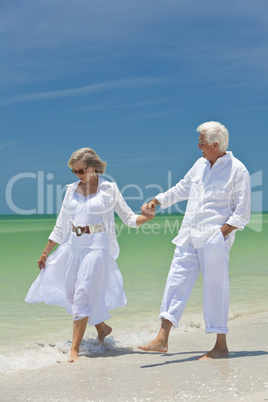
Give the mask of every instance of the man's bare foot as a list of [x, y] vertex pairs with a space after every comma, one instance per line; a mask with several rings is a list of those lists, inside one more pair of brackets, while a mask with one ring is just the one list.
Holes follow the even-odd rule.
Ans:
[[140, 349], [144, 351], [154, 352], [167, 353], [168, 349], [168, 344], [164, 341], [160, 340], [156, 338], [156, 339], [146, 345], [142, 346], [136, 346]]
[[226, 339], [226, 334], [217, 334], [216, 342], [213, 349], [210, 352], [206, 353], [197, 359], [197, 360], [214, 359], [223, 358], [227, 358], [229, 354]]
[[70, 355], [68, 359], [68, 362], [72, 362], [70, 363], [74, 362], [79, 359], [79, 352], [77, 350], [71, 349]]
[[112, 331], [112, 328], [103, 322], [99, 324], [98, 324], [95, 326], [97, 330], [98, 334], [98, 338], [100, 343], [103, 344], [104, 338], [109, 335]]
[[227, 347], [226, 349], [219, 349], [214, 347], [210, 352], [206, 353], [197, 359], [198, 360], [215, 359], [224, 358], [228, 358], [229, 355]]

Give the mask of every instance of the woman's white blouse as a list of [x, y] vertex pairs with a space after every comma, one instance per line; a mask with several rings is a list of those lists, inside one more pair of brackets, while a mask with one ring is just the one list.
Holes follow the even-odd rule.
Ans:
[[100, 202], [98, 194], [93, 194], [88, 196], [84, 196], [76, 191], [70, 204], [72, 209], [74, 210], [73, 216], [73, 220], [74, 226], [79, 226], [83, 227], [89, 225], [98, 224], [103, 222], [102, 215], [100, 211]]
[[[115, 225], [114, 212], [116, 212], [122, 221], [128, 226], [136, 228], [137, 226], [137, 219], [138, 215], [133, 212], [124, 199], [117, 186], [116, 183], [110, 182], [99, 176], [99, 182], [96, 197], [98, 197], [100, 215], [104, 224], [106, 233], [108, 234], [109, 247], [109, 251], [115, 260], [119, 254], [119, 246], [116, 237], [116, 229]], [[80, 181], [78, 181], [67, 186], [67, 188], [60, 212], [53, 230], [49, 237], [49, 239], [59, 244], [62, 244], [68, 241], [74, 222], [74, 203], [76, 190]]]

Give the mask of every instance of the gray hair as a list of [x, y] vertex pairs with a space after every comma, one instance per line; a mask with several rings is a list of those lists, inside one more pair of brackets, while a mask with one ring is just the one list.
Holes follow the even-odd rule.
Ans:
[[102, 161], [95, 151], [93, 149], [89, 148], [81, 148], [80, 150], [74, 151], [70, 158], [68, 162], [68, 167], [73, 168], [73, 163], [80, 161], [84, 163], [85, 163], [86, 167], [94, 167], [96, 172], [97, 173], [102, 175], [105, 171], [107, 165], [106, 162]]
[[206, 122], [198, 126], [196, 131], [204, 134], [204, 138], [208, 143], [210, 145], [214, 143], [218, 143], [219, 145], [219, 151], [223, 152], [227, 150], [228, 147], [229, 135], [228, 131], [225, 126], [218, 122], [210, 121], [211, 122]]

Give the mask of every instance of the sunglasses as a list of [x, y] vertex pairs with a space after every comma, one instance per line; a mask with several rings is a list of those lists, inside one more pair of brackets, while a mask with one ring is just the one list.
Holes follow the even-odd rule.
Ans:
[[75, 170], [76, 169], [71, 169], [71, 170], [73, 174], [77, 174], [81, 175], [85, 173], [85, 172], [88, 168], [87, 166], [85, 169]]

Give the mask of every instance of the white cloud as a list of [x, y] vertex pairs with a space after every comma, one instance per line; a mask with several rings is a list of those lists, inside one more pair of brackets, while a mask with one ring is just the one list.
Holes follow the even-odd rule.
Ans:
[[4, 143], [0, 143], [0, 150], [2, 150], [8, 147], [15, 146], [13, 145], [18, 145], [18, 142], [16, 141], [12, 141], [10, 142]]
[[[75, 0], [40, 0], [35, 2], [31, 0], [24, 0], [23, 5], [11, 1], [0, 8], [0, 32], [3, 39], [0, 44], [0, 51], [3, 60], [0, 75], [3, 86], [14, 84], [53, 80], [80, 74], [85, 65], [89, 71], [104, 71], [110, 60], [117, 60], [120, 67], [128, 60], [147, 62], [151, 61], [179, 60], [179, 69], [182, 67], [199, 80], [201, 69], [207, 69], [207, 77], [218, 77], [219, 68], [227, 75], [239, 75], [241, 66], [246, 79], [253, 72], [266, 74], [268, 60], [267, 49], [260, 39], [267, 37], [267, 26], [268, 5], [267, 0], [256, 0], [253, 5], [252, 0], [243, 0], [219, 2], [212, 0], [170, 0], [166, 2], [162, 0], [112, 0]], [[215, 32], [202, 39], [204, 32]]]
[[142, 114], [142, 118], [143, 117], [151, 119], [152, 117], [152, 119], [165, 116], [169, 115], [178, 110], [176, 109], [170, 109], [168, 110], [160, 111], [156, 112], [146, 113]]
[[109, 90], [120, 89], [124, 89], [140, 87], [146, 87], [151, 86], [162, 85], [173, 82], [168, 78], [156, 78], [158, 77], [147, 77], [129, 78], [120, 80], [108, 81], [101, 83], [89, 85], [83, 87], [61, 90], [47, 92], [33, 93], [11, 97], [1, 102], [0, 104], [4, 105], [20, 103], [43, 100], [47, 99], [62, 98], [79, 96], [83, 96], [92, 93], [105, 91]]
[[109, 109], [115, 109], [134, 108], [147, 107], [156, 105], [160, 104], [164, 104], [169, 102], [172, 100], [165, 98], [161, 99], [155, 99], [140, 101], [141, 102], [119, 104], [113, 103], [107, 103], [97, 104], [85, 106], [78, 107], [73, 110], [76, 112], [80, 112], [95, 111]]

